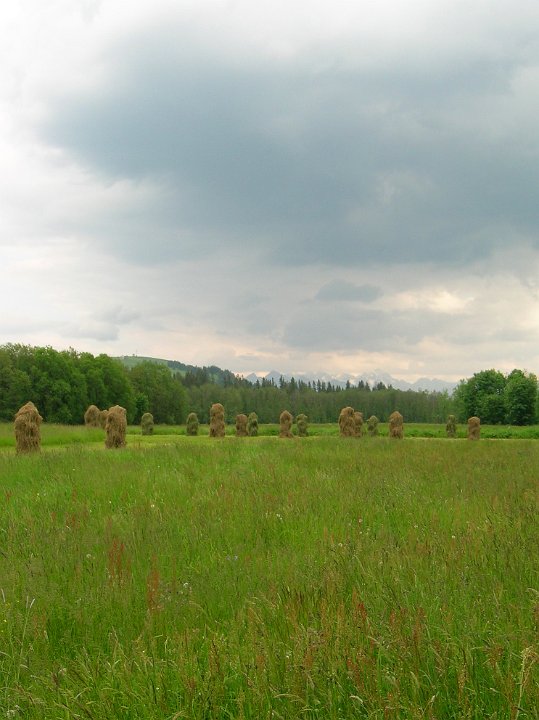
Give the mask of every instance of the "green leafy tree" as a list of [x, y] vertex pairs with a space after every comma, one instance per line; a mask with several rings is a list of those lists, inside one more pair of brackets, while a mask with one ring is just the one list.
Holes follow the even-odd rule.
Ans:
[[12, 354], [8, 348], [0, 348], [0, 420], [8, 421], [12, 421], [15, 414], [32, 396], [31, 382], [28, 373], [16, 367], [13, 360]]
[[130, 373], [130, 378], [137, 396], [145, 395], [148, 401], [147, 411], [151, 412], [156, 423], [181, 424], [185, 418], [187, 407], [185, 388], [179, 380], [173, 376], [166, 365], [149, 361], [145, 361], [133, 367]]
[[102, 404], [96, 403], [99, 407], [108, 408], [118, 405], [126, 409], [128, 422], [133, 422], [135, 411], [135, 392], [129, 376], [128, 371], [121, 362], [105, 354], [101, 354], [95, 358], [95, 362], [100, 371], [106, 391]]
[[78, 365], [85, 378], [87, 388], [88, 402], [102, 409], [107, 408], [115, 404], [114, 399], [110, 397], [106, 384], [105, 370], [102, 362], [91, 354], [85, 352], [80, 355], [78, 359]]
[[475, 416], [479, 417], [482, 423], [493, 424], [503, 423], [505, 419], [505, 390], [506, 378], [501, 372], [491, 369], [476, 373], [469, 379], [461, 382], [455, 394], [460, 419], [464, 421], [467, 417]]
[[526, 425], [533, 424], [536, 416], [537, 396], [537, 377], [533, 374], [525, 372], [521, 370], [515, 369], [508, 376], [505, 388], [505, 393], [506, 419], [509, 424], [514, 425]]
[[29, 374], [31, 379], [34, 402], [39, 409], [46, 421], [66, 424], [83, 422], [84, 413], [88, 405], [86, 386], [85, 380], [76, 363], [76, 356], [74, 352], [59, 352], [50, 347], [36, 347], [31, 350], [31, 362]]
[[492, 393], [481, 397], [479, 401], [477, 414], [481, 419], [483, 423], [495, 425], [504, 423], [506, 416], [505, 394]]
[[135, 411], [134, 422], [137, 424], [141, 422], [144, 415], [149, 413], [150, 404], [147, 394], [143, 392], [138, 392], [135, 397]]

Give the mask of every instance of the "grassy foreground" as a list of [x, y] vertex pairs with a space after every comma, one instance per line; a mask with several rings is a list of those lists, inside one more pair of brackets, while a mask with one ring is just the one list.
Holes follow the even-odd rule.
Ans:
[[476, 443], [441, 440], [391, 442], [382, 438], [347, 441], [332, 437], [290, 441], [271, 438], [221, 440], [179, 437], [173, 445], [98, 452], [81, 444], [28, 458], [0, 452], [0, 717], [53, 719], [178, 718], [430, 718], [519, 719], [539, 717], [539, 445], [533, 441]]

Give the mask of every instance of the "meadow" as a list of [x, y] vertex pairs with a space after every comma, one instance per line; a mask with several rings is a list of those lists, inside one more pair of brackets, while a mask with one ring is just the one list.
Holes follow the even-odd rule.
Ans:
[[307, 439], [185, 437], [180, 426], [175, 433], [145, 437], [132, 427], [126, 450], [102, 451], [102, 431], [43, 426], [44, 451], [34, 456], [15, 456], [7, 426], [0, 427], [0, 669], [0, 717], [53, 719], [306, 718], [539, 719], [539, 444], [527, 439], [479, 442], [432, 438], [427, 443], [413, 438], [391, 442], [384, 437], [347, 440], [332, 436], [333, 426]]
[[[53, 447], [67, 447], [73, 445], [104, 445], [105, 434], [103, 430], [76, 425], [63, 425], [45, 422], [41, 427], [42, 444], [44, 448]], [[178, 437], [186, 435], [186, 425], [173, 425], [155, 424], [153, 437], [141, 437], [141, 428], [137, 425], [127, 427], [127, 445], [169, 444], [175, 442]], [[525, 426], [491, 425], [481, 425], [481, 435], [482, 439], [539, 439], [539, 425]], [[421, 423], [404, 423], [404, 433], [406, 438], [430, 438], [447, 439], [446, 435], [445, 424]], [[339, 437], [339, 427], [336, 423], [310, 424], [308, 432], [310, 437]], [[0, 423], [0, 450], [15, 449], [15, 441], [13, 423]], [[259, 424], [259, 437], [277, 437], [279, 433], [279, 423]], [[466, 424], [458, 424], [457, 429], [457, 438], [465, 439], [467, 435]], [[388, 423], [379, 423], [379, 437], [388, 437]], [[199, 427], [199, 435], [203, 437], [209, 436], [209, 426], [202, 423]], [[235, 436], [235, 426], [229, 423], [226, 427], [226, 436], [231, 437]], [[297, 435], [297, 428], [295, 424], [292, 431]]]

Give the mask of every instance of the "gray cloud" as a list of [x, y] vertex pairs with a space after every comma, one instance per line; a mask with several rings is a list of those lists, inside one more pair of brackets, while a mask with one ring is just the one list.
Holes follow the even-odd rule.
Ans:
[[382, 290], [378, 287], [369, 284], [359, 285], [343, 280], [332, 280], [321, 287], [314, 299], [325, 301], [359, 301], [365, 303], [371, 303], [382, 295]]
[[[226, 364], [233, 369], [360, 372], [366, 365], [416, 374], [464, 375], [482, 366], [538, 366], [537, 277], [539, 232], [537, 108], [539, 55], [534, 35], [537, 10], [532, 0], [494, 0], [487, 12], [482, 2], [460, 7], [448, 0], [432, 4], [384, 1], [363, 10], [320, 6], [328, 26], [303, 2], [293, 19], [285, 3], [189, 3], [173, 17], [170, 3], [137, 3], [128, 19], [119, 1], [80, 0], [76, 7], [64, 0], [26, 38], [3, 28], [18, 41], [0, 73], [9, 77], [3, 107], [14, 113], [0, 135], [4, 172], [1, 190], [2, 288], [20, 304], [0, 321], [5, 340], [81, 345], [94, 351], [137, 352], [204, 364]], [[45, 31], [51, 40], [45, 49], [35, 45]], [[20, 11], [24, 29], [32, 26], [31, 14]]]
[[94, 313], [93, 316], [97, 321], [107, 322], [119, 326], [128, 324], [140, 317], [140, 313], [126, 309], [120, 305], [116, 305], [99, 312]]
[[[108, 77], [99, 89], [58, 99], [42, 132], [47, 141], [63, 148], [109, 181], [125, 178], [153, 182], [160, 191], [144, 208], [132, 208], [115, 221], [111, 250], [144, 262], [210, 253], [218, 245], [263, 247], [271, 263], [305, 265], [321, 262], [334, 265], [411, 262], [421, 260], [461, 265], [485, 256], [519, 233], [527, 233], [537, 244], [539, 223], [537, 143], [535, 131], [516, 135], [505, 129], [493, 136], [487, 112], [494, 106], [510, 103], [514, 79], [531, 61], [526, 50], [484, 51], [434, 65], [403, 59], [399, 66], [347, 67], [340, 62], [339, 48], [333, 47], [333, 62], [323, 68], [310, 57], [278, 62], [261, 59], [241, 64], [220, 51], [190, 40], [188, 27], [157, 28], [131, 39], [104, 56]], [[106, 218], [100, 231], [107, 236]]]
[[307, 311], [298, 312], [286, 325], [283, 336], [284, 343], [288, 346], [312, 352], [331, 351], [368, 351], [372, 352], [389, 351], [402, 352], [405, 346], [408, 350], [430, 335], [436, 335], [452, 324], [452, 318], [446, 315], [429, 311], [385, 312], [380, 310], [366, 309], [356, 312], [349, 309], [342, 310], [342, 305], [339, 309], [325, 308], [315, 313]]
[[64, 323], [59, 329], [61, 335], [65, 337], [73, 337], [79, 339], [89, 339], [101, 341], [118, 341], [121, 328], [130, 324], [141, 317], [138, 312], [127, 310], [120, 305], [113, 305], [104, 310], [94, 312], [90, 314], [84, 314], [75, 321]]
[[64, 325], [59, 329], [60, 335], [65, 338], [74, 338], [78, 340], [85, 339], [93, 340], [101, 342], [116, 342], [119, 338], [119, 328], [113, 324], [94, 322], [96, 321], [87, 320], [80, 323], [69, 322]]

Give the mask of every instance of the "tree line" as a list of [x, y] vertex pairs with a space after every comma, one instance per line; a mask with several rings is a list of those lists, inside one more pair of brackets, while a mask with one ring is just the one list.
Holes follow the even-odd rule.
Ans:
[[102, 410], [119, 404], [126, 409], [129, 422], [139, 422], [143, 413], [152, 409], [156, 422], [175, 424], [184, 423], [188, 406], [186, 391], [178, 374], [173, 375], [165, 365], [148, 362], [128, 369], [120, 361], [105, 354], [96, 356], [85, 352], [80, 353], [74, 350], [57, 351], [50, 347], [33, 347], [16, 344], [0, 346], [0, 420], [11, 420], [19, 408], [30, 399], [37, 407], [45, 421], [66, 424], [81, 424], [88, 405], [95, 405]]
[[19, 408], [31, 399], [46, 421], [67, 424], [81, 424], [89, 404], [105, 409], [117, 404], [126, 407], [128, 422], [139, 423], [144, 412], [151, 412], [156, 423], [183, 424], [189, 412], [195, 412], [202, 423], [209, 423], [209, 407], [218, 401], [225, 407], [227, 423], [234, 422], [237, 414], [255, 412], [262, 423], [277, 422], [281, 411], [288, 410], [295, 416], [304, 412], [312, 423], [336, 422], [342, 407], [351, 406], [363, 413], [364, 417], [375, 415], [384, 423], [397, 408], [407, 422], [444, 423], [449, 414], [455, 414], [462, 423], [473, 414], [486, 423], [532, 424], [537, 418], [537, 378], [518, 369], [506, 376], [496, 371], [484, 371], [461, 383], [452, 397], [446, 392], [404, 391], [379, 383], [372, 388], [365, 382], [344, 387], [318, 381], [314, 383], [281, 378], [277, 384], [272, 380], [249, 381], [228, 371], [212, 367], [178, 370], [170, 364], [148, 360], [129, 366], [105, 354], [96, 355], [70, 350], [58, 351], [50, 347], [34, 347], [17, 344], [0, 345], [0, 420], [11, 421]]
[[294, 417], [304, 412], [312, 423], [322, 423], [337, 422], [342, 407], [351, 406], [363, 413], [364, 417], [375, 415], [384, 423], [397, 407], [409, 422], [444, 422], [454, 405], [447, 393], [404, 391], [386, 387], [370, 390], [353, 387], [320, 392], [316, 388], [303, 386], [292, 389], [288, 383], [280, 387], [270, 383], [260, 383], [248, 386], [242, 385], [225, 387], [208, 384], [191, 387], [189, 391], [190, 410], [196, 412], [200, 420], [205, 423], [209, 421], [209, 408], [212, 402], [219, 402], [225, 407], [227, 422], [233, 422], [237, 414], [244, 412], [255, 412], [261, 423], [277, 422], [281, 412], [288, 409]]

